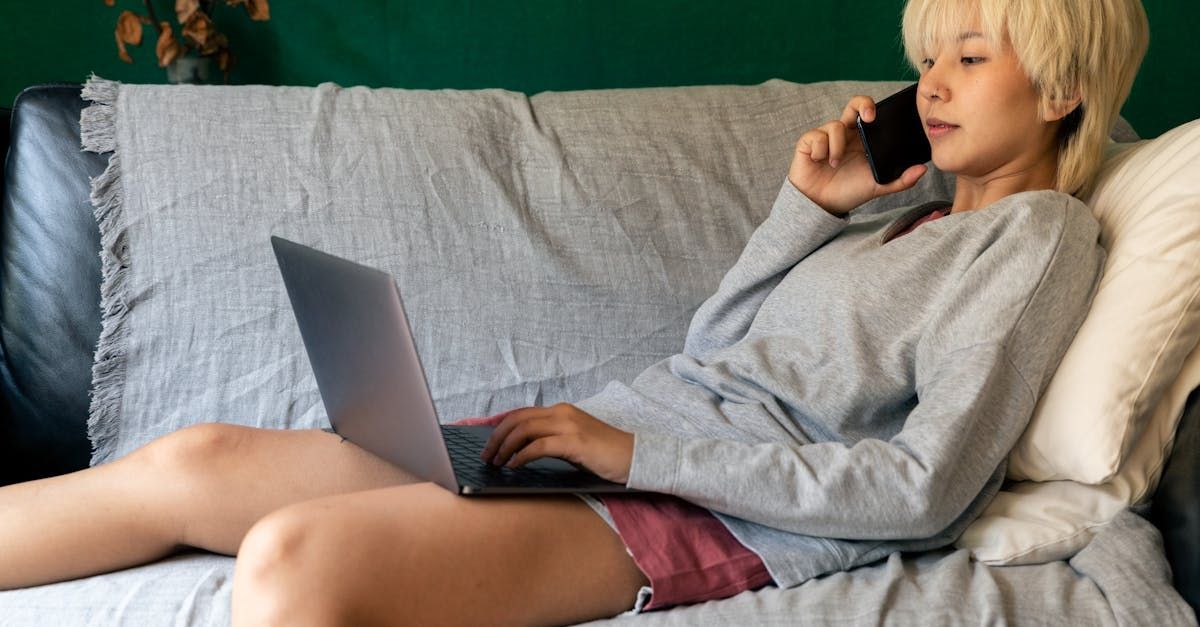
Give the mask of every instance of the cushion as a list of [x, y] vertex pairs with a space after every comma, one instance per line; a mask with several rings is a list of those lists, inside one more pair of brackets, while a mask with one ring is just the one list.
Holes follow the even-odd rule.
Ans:
[[[894, 553], [886, 559], [832, 576], [814, 578], [790, 590], [769, 586], [720, 600], [681, 606], [631, 617], [619, 616], [584, 623], [579, 627], [686, 627], [742, 625], [791, 625], [802, 615], [805, 625], [836, 627], [866, 623], [913, 624], [977, 624], [984, 615], [993, 617], [991, 622], [1014, 625], [1044, 624], [1048, 615], [1057, 623], [1076, 625], [1141, 624], [1172, 625], [1195, 624], [1191, 610], [1170, 585], [1171, 572], [1157, 543], [1158, 531], [1141, 517], [1125, 511], [1088, 547], [1068, 563], [995, 569], [969, 560], [966, 552], [943, 550], [919, 554]], [[95, 576], [10, 591], [0, 591], [0, 615], [5, 626], [82, 625], [169, 625], [189, 627], [230, 626], [235, 558], [189, 550], [150, 564]]]
[[1143, 503], [1154, 492], [1188, 395], [1200, 382], [1200, 260], [1200, 143], [1200, 120], [1195, 120], [1152, 140], [1110, 145], [1095, 191], [1086, 200], [1101, 225], [1101, 243], [1108, 252], [1104, 275], [1091, 309], [1039, 402], [1029, 426], [1010, 456], [1008, 477], [1021, 480], [1006, 486], [985, 512], [962, 535], [956, 545], [972, 549], [975, 558], [994, 564], [1036, 563], [1071, 556], [1121, 509]]
[[1128, 144], [1110, 143], [1107, 158], [1094, 192], [1085, 200], [1101, 225], [1101, 243], [1108, 253], [1102, 281], [1088, 314], [1041, 399], [1028, 428], [1010, 456], [1009, 478], [1045, 481], [1065, 479], [1092, 484], [1107, 482], [1118, 470], [1169, 384], [1175, 381], [1185, 359], [1200, 338], [1200, 242], [1200, 181], [1195, 174], [1200, 163], [1200, 123], [1199, 119], [1154, 139]]
[[969, 526], [955, 543], [956, 547], [969, 549], [974, 559], [993, 565], [1035, 564], [1070, 558], [1083, 548], [1124, 509], [1134, 507], [1140, 510], [1154, 493], [1161, 475], [1164, 462], [1171, 455], [1177, 426], [1188, 396], [1200, 380], [1200, 347], [1188, 355], [1177, 380], [1169, 385], [1119, 472], [1106, 482], [1094, 485], [1064, 480], [1044, 482], [1024, 481], [1006, 485], [980, 517]]

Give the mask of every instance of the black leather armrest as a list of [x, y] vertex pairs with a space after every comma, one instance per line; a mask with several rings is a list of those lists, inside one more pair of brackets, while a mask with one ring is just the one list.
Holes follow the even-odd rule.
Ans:
[[0, 402], [8, 411], [0, 422], [0, 482], [24, 481], [86, 468], [91, 455], [86, 429], [92, 356], [100, 330], [99, 287], [100, 281], [99, 234], [89, 199], [89, 178], [101, 174], [108, 157], [80, 150], [79, 119], [84, 104], [78, 84], [37, 85], [23, 90], [14, 101], [0, 206]]
[[[11, 109], [0, 107], [0, 155], [7, 155], [10, 133]], [[0, 188], [0, 193], [2, 193], [2, 188]]]
[[[5, 485], [14, 481], [16, 469], [12, 467], [13, 452], [9, 443], [13, 440], [6, 436], [13, 423], [11, 410], [5, 397], [0, 391], [0, 485]], [[10, 140], [10, 127], [12, 110], [8, 108], [0, 108], [0, 199], [4, 196], [5, 177], [2, 175], [7, 157]], [[4, 361], [1, 351], [0, 353], [0, 362]]]
[[0, 107], [0, 198], [3, 198], [5, 189], [4, 165], [7, 159], [11, 135], [10, 126], [12, 114], [12, 109]]
[[1174, 586], [1195, 611], [1200, 615], [1200, 387], [1190, 394], [1180, 421], [1172, 451], [1151, 504], [1149, 518], [1162, 533], [1165, 552], [1172, 569]]

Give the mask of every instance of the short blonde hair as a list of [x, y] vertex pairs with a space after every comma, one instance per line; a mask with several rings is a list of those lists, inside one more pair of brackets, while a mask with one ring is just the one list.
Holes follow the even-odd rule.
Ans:
[[1079, 106], [1062, 120], [1058, 134], [1058, 157], [1055, 189], [1082, 199], [1089, 195], [1102, 162], [1110, 133], [1129, 94], [1149, 43], [1149, 25], [1141, 0], [907, 0], [902, 17], [903, 44], [909, 65], [920, 74], [925, 58], [933, 58], [944, 44], [955, 43], [977, 17], [982, 35], [995, 49], [1004, 50], [1008, 41], [1029, 80], [1040, 95], [1039, 119], [1045, 120], [1055, 99], [1070, 100], [1073, 94], [1082, 98]]

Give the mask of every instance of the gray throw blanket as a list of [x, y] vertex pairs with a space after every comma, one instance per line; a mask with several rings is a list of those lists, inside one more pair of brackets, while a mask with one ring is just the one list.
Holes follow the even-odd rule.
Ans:
[[[756, 86], [713, 86], [540, 93], [532, 97], [499, 89], [468, 91], [314, 87], [122, 85], [93, 77], [84, 90], [83, 147], [113, 154], [108, 170], [92, 184], [103, 244], [102, 333], [96, 357], [89, 433], [94, 446], [93, 465], [117, 459], [156, 437], [195, 422], [216, 421], [275, 428], [325, 427], [326, 417], [268, 241], [275, 234], [388, 272], [397, 279], [441, 421], [584, 398], [614, 379], [628, 382], [649, 365], [680, 350], [688, 322], [769, 211], [800, 134], [836, 115], [857, 92], [881, 98], [906, 85], [900, 82], [791, 83], [775, 79]], [[859, 211], [883, 210], [928, 197], [952, 197], [952, 178], [934, 170], [914, 189], [877, 200]]]

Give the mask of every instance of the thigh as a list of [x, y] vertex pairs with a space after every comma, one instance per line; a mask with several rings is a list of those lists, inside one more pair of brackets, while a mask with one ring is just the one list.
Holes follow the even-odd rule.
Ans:
[[[633, 607], [638, 589], [648, 583], [616, 533], [589, 507], [573, 495], [526, 497], [459, 497], [429, 482], [314, 500], [271, 514], [249, 534], [240, 551], [237, 576], [272, 583], [277, 606], [314, 615], [336, 616], [348, 624], [569, 624], [616, 615]], [[254, 586], [243, 580], [235, 585], [235, 617], [245, 594]], [[321, 604], [326, 610], [313, 609], [308, 603]]]
[[180, 544], [233, 555], [249, 528], [262, 517], [280, 507], [321, 497], [419, 482], [416, 477], [332, 433], [317, 429], [267, 429], [220, 423], [201, 423], [171, 433], [132, 453], [123, 463], [132, 464], [137, 473], [162, 486], [169, 498], [164, 499], [177, 517]]

